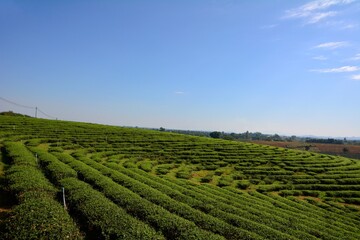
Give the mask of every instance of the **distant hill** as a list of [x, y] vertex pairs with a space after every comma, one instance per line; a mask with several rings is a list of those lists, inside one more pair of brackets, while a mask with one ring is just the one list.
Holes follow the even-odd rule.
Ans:
[[24, 114], [16, 113], [15, 113], [12, 111], [7, 111], [5, 112], [1, 112], [0, 115], [7, 116], [15, 116], [28, 117], [32, 117]]

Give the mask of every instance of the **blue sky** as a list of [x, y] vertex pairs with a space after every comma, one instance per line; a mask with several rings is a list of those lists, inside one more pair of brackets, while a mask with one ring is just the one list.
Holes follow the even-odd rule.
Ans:
[[[234, 132], [255, 131], [293, 135], [348, 136], [360, 136], [360, 2], [349, 0], [293, 1], [284, 0], [232, 1], [187, 0], [180, 1], [17, 1], [1, 0], [0, 5], [0, 97], [28, 106], [37, 106], [46, 113], [59, 119], [131, 126], [180, 129], [215, 130]], [[34, 111], [0, 101], [0, 111], [10, 110], [34, 115]]]

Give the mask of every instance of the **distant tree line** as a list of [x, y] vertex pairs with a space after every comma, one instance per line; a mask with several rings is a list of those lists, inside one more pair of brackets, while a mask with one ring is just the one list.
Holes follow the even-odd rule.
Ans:
[[163, 131], [164, 131], [176, 133], [190, 135], [195, 136], [206, 137], [210, 137], [210, 132], [204, 131], [187, 130], [178, 130], [170, 129], [162, 130], [161, 128], [158, 130]]
[[310, 143], [316, 143], [333, 144], [344, 144], [346, 141], [346, 139], [343, 140], [331, 138], [326, 139], [316, 138], [307, 138], [305, 141], [305, 142]]
[[[260, 132], [251, 132], [247, 131], [243, 133], [229, 133], [217, 131], [205, 131], [183, 130], [171, 130], [167, 129], [166, 131], [196, 136], [208, 137], [229, 140], [254, 140], [275, 141], [295, 141], [300, 139], [295, 136], [291, 136], [289, 137], [285, 136], [281, 136], [277, 134], [272, 135], [270, 134], [264, 134]], [[164, 131], [164, 129], [160, 127], [159, 131]]]
[[187, 130], [183, 130], [165, 129], [162, 127], [157, 130], [183, 134], [195, 136], [208, 137], [219, 139], [231, 140], [240, 141], [272, 141], [295, 142], [317, 143], [338, 144], [359, 144], [360, 142], [359, 140], [347, 140], [346, 138], [342, 139], [328, 138], [321, 138], [301, 137], [293, 135], [291, 136], [282, 136], [278, 134], [264, 134], [260, 132], [251, 132], [247, 131], [242, 133], [232, 133], [217, 131], [205, 131]]
[[268, 134], [264, 134], [260, 132], [254, 132], [254, 133], [247, 131], [243, 133], [228, 133], [215, 131], [209, 133], [209, 136], [213, 138], [219, 138], [229, 140], [254, 140], [275, 141], [293, 141], [297, 140], [297, 136], [286, 137], [288, 136], [281, 136], [277, 134], [272, 134], [274, 135]]

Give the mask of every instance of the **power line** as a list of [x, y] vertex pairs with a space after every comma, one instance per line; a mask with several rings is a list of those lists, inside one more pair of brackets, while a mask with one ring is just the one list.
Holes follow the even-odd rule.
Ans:
[[54, 117], [45, 113], [38, 108], [37, 109], [38, 111], [49, 118], [56, 119], [56, 117]]
[[26, 106], [24, 105], [13, 102], [2, 97], [0, 97], [0, 99], [6, 102], [17, 106], [20, 107], [31, 109], [35, 109], [35, 107]]
[[8, 103], [15, 105], [19, 107], [21, 107], [29, 109], [35, 109], [36, 113], [35, 111], [35, 119], [37, 116], [37, 111], [38, 111], [44, 115], [45, 116], [52, 119], [57, 119], [57, 118], [52, 116], [48, 114], [36, 107], [27, 106], [22, 104], [17, 103], [9, 100], [2, 97], [0, 97], [0, 99]]

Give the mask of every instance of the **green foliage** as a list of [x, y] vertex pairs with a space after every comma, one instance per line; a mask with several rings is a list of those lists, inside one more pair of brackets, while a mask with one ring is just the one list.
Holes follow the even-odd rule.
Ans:
[[166, 175], [173, 167], [174, 169], [174, 165], [172, 164], [161, 164], [163, 165], [158, 165], [156, 169], [156, 173], [160, 175]]
[[231, 185], [233, 180], [231, 176], [224, 176], [220, 178], [218, 182], [218, 186], [220, 187], [229, 186]]
[[[61, 160], [67, 163], [79, 172], [86, 181], [93, 184], [102, 190], [106, 196], [123, 208], [129, 213], [143, 220], [161, 231], [167, 239], [223, 239], [218, 236], [197, 228], [195, 224], [167, 211], [162, 207], [152, 203], [145, 194], [149, 191], [151, 192], [150, 188], [142, 185], [138, 185], [135, 181], [131, 181], [129, 178], [121, 178], [121, 174], [114, 171], [110, 174], [117, 180], [129, 188], [130, 184], [140, 191], [144, 191], [141, 195], [142, 197], [122, 186], [112, 181], [108, 178], [104, 176], [99, 172], [79, 161], [74, 160], [70, 156], [62, 155], [58, 155]], [[152, 195], [154, 201], [163, 202], [164, 196], [163, 194]], [[86, 161], [101, 167], [102, 165], [91, 161], [91, 160], [82, 158], [82, 161]], [[169, 206], [176, 207], [182, 207], [175, 204]]]
[[190, 173], [192, 172], [186, 169], [182, 169], [177, 172], [176, 173], [176, 177], [179, 178], [187, 179], [191, 178], [192, 174]]
[[237, 183], [237, 187], [244, 190], [248, 188], [249, 186], [250, 188], [250, 184], [251, 185], [249, 181], [245, 180], [242, 180]]
[[[358, 209], [360, 194], [360, 162], [353, 159], [232, 141], [188, 136], [166, 132], [106, 126], [90, 124], [15, 117], [0, 116], [0, 138], [5, 141], [11, 167], [6, 172], [6, 179], [10, 189], [17, 197], [19, 210], [26, 209], [25, 200], [35, 207], [31, 202], [37, 196], [43, 201], [55, 201], [54, 205], [59, 204], [55, 197], [63, 182], [71, 186], [67, 192], [71, 216], [81, 223], [88, 237], [94, 233], [99, 238], [115, 238], [124, 232], [130, 238], [151, 236], [170, 239], [208, 239], [225, 237], [231, 239], [293, 239], [360, 239], [360, 215]], [[8, 226], [23, 224], [25, 229], [33, 227], [40, 231], [34, 224], [40, 217], [51, 223], [45, 214], [39, 211], [39, 215], [31, 215], [33, 219], [21, 224], [20, 214], [11, 218]], [[145, 226], [150, 235], [141, 232], [142, 227], [131, 228], [119, 219], [129, 219], [136, 226]], [[34, 153], [29, 152], [21, 143], [8, 143], [12, 141], [23, 141]], [[92, 193], [98, 197], [86, 196], [86, 192]], [[256, 136], [248, 132], [248, 139]], [[231, 134], [231, 139], [237, 138], [236, 134]], [[118, 226], [123, 226], [126, 230], [121, 230]], [[38, 153], [38, 160], [33, 156]], [[54, 227], [51, 232], [57, 231]]]
[[204, 183], [208, 183], [212, 181], [214, 175], [211, 173], [209, 174], [208, 174], [200, 180], [202, 181], [200, 182]]
[[153, 166], [151, 162], [145, 161], [146, 162], [142, 162], [139, 166], [139, 168], [147, 172], [150, 172], [152, 170]]
[[128, 215], [123, 209], [119, 208], [112, 202], [106, 198], [100, 193], [95, 190], [89, 185], [74, 178], [66, 178], [60, 181], [65, 188], [68, 196], [69, 207], [77, 214], [87, 220], [89, 228], [93, 229], [93, 233], [97, 238], [112, 239], [163, 239], [163, 237], [150, 227], [138, 220]]
[[4, 116], [19, 117], [29, 117], [30, 119], [30, 116], [24, 114], [16, 113], [12, 112], [14, 111], [9, 111], [5, 112], [0, 112], [0, 115]]
[[[140, 171], [133, 172], [113, 164], [106, 164], [110, 167], [133, 178], [166, 194], [179, 202], [182, 202], [207, 214], [214, 216], [242, 229], [254, 232], [268, 239], [273, 239], [292, 238], [289, 236], [283, 235], [276, 231], [272, 231], [267, 227], [257, 223], [257, 221], [249, 221], [248, 219], [238, 216], [251, 215], [248, 210], [242, 211], [238, 211], [238, 209], [232, 208], [227, 204], [223, 204], [221, 201], [213, 200], [214, 196], [207, 197], [208, 192], [204, 192], [196, 193], [200, 190], [197, 187], [191, 186], [185, 182], [173, 180], [169, 181], [157, 178], [157, 177], [147, 175]], [[187, 187], [182, 187], [171, 182], [173, 181]]]
[[64, 150], [60, 147], [50, 147], [48, 151], [51, 152], [63, 152]]
[[131, 168], [136, 168], [137, 167], [136, 162], [135, 164], [132, 160], [128, 160], [124, 162], [123, 165], [124, 167]]
[[14, 209], [10, 217], [6, 222], [6, 231], [4, 234], [7, 239], [81, 239], [82, 237], [72, 219], [64, 209], [54, 198], [57, 191], [53, 185], [48, 181], [37, 166], [36, 158], [27, 150], [25, 146], [19, 143], [7, 143], [5, 146], [9, 156], [12, 158], [13, 165], [6, 172], [7, 177], [10, 190], [17, 196], [19, 203]]
[[210, 133], [210, 137], [215, 138], [219, 138], [223, 135], [221, 134], [223, 133], [215, 131]]
[[5, 238], [8, 239], [57, 239], [61, 240], [66, 239], [83, 239], [73, 221], [61, 205], [56, 201], [47, 195], [40, 192], [26, 192], [22, 197], [22, 203], [14, 208], [10, 220], [12, 220], [7, 222]]
[[28, 191], [32, 191], [45, 192], [50, 195], [54, 195], [57, 191], [49, 182], [42, 173], [42, 172], [35, 168], [29, 166], [23, 165], [18, 166], [14, 165], [7, 172], [7, 178], [11, 191], [16, 194], [21, 199], [22, 194]]
[[61, 162], [53, 155], [44, 150], [37, 148], [31, 148], [31, 149], [34, 153], [38, 155], [39, 161], [41, 165], [45, 168], [45, 172], [49, 179], [53, 182], [58, 183], [61, 179], [69, 177], [72, 177], [77, 178], [77, 172], [70, 168], [65, 164]]

